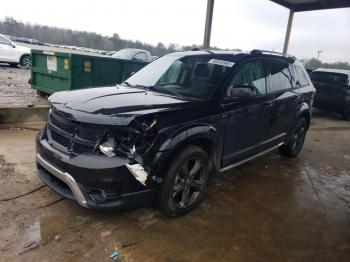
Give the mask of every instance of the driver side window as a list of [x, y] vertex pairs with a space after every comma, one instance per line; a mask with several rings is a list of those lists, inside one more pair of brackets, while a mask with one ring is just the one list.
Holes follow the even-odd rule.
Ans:
[[260, 61], [250, 61], [240, 67], [239, 71], [235, 74], [229, 85], [230, 87], [233, 86], [246, 85], [254, 87], [256, 91], [256, 95], [258, 96], [266, 94], [266, 75], [264, 70], [263, 63]]
[[1, 36], [0, 37], [0, 44], [9, 45], [11, 45], [11, 42], [10, 42], [5, 38]]

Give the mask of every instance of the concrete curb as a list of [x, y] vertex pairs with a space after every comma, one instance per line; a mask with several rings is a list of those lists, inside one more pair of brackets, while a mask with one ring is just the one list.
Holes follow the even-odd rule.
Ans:
[[47, 121], [48, 111], [49, 111], [49, 107], [45, 105], [41, 106], [29, 107], [22, 106], [2, 105], [0, 108], [0, 126], [11, 126], [14, 124], [19, 124], [38, 123], [42, 123]]

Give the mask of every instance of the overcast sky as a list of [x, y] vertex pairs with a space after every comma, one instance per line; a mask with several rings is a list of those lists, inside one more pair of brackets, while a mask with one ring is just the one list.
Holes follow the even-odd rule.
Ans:
[[[153, 44], [160, 42], [167, 44], [172, 43], [183, 45], [202, 44], [203, 38], [206, 4], [207, 0], [102, 0], [98, 1], [76, 0], [62, 0], [58, 1], [42, 0], [31, 0], [13, 1], [1, 1], [0, 20], [9, 15], [20, 21], [95, 32], [110, 36], [114, 33], [118, 33], [124, 39], [138, 40]], [[244, 50], [250, 50], [256, 48], [280, 51], [282, 50], [288, 16], [288, 10], [267, 0], [215, 0], [211, 45], [223, 48], [240, 48]], [[317, 50], [324, 50], [320, 57], [322, 61], [333, 62], [340, 60], [350, 62], [350, 8], [299, 13], [295, 14], [290, 44], [289, 53], [301, 58], [308, 58], [317, 56]]]

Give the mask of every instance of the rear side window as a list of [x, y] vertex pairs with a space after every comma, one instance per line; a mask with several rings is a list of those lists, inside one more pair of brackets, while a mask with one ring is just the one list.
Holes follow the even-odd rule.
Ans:
[[254, 87], [256, 90], [257, 95], [261, 95], [266, 94], [266, 76], [262, 61], [250, 61], [243, 65], [238, 71], [233, 78], [229, 86], [248, 85]]
[[293, 78], [289, 68], [289, 64], [285, 62], [275, 60], [277, 61], [267, 61], [266, 63], [267, 73], [269, 81], [268, 90], [269, 93], [275, 92], [292, 88], [293, 86]]
[[345, 86], [348, 82], [348, 76], [345, 74], [338, 73], [324, 72], [313, 72], [312, 71], [311, 76], [312, 81], [317, 82], [327, 83], [338, 84], [345, 84]]
[[141, 61], [147, 61], [147, 58], [146, 53], [142, 52], [140, 52], [136, 54], [133, 59]]
[[297, 87], [302, 87], [310, 84], [304, 70], [303, 69], [303, 68], [297, 65], [291, 65], [291, 66], [293, 69], [291, 71], [294, 77], [294, 86]]

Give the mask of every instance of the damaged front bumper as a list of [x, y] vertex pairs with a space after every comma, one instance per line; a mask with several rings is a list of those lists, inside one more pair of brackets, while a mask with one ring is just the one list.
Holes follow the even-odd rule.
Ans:
[[38, 137], [36, 142], [37, 152], [37, 173], [44, 183], [61, 195], [67, 198], [74, 200], [84, 207], [95, 209], [114, 210], [126, 209], [150, 204], [154, 198], [156, 190], [156, 183], [152, 182], [147, 173], [140, 164], [136, 164], [127, 158], [122, 158], [117, 156], [111, 157], [96, 155], [85, 155], [71, 156], [55, 149], [46, 140]]

